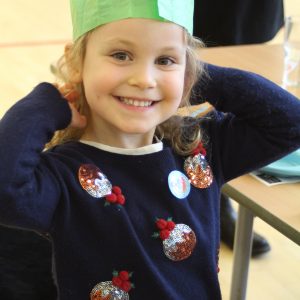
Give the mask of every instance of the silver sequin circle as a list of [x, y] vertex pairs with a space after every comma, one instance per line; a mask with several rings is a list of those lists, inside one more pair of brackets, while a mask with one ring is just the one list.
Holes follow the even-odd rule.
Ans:
[[170, 259], [174, 261], [178, 261], [183, 260], [189, 257], [192, 253], [196, 244], [196, 237], [192, 229], [188, 225], [182, 224], [176, 224], [175, 228], [171, 232], [169, 237], [163, 241], [163, 247], [165, 255]]
[[184, 163], [184, 168], [187, 175], [192, 185], [198, 188], [206, 188], [210, 186], [212, 184], [213, 180], [213, 176], [212, 171], [206, 160], [204, 155], [200, 154], [195, 155], [187, 157]]
[[99, 299], [101, 299], [100, 296], [103, 298], [110, 296], [109, 300], [129, 300], [129, 296], [128, 293], [113, 285], [111, 281], [107, 281], [99, 283], [91, 290], [90, 297], [91, 300], [96, 299], [96, 295], [99, 294]]
[[112, 185], [105, 175], [100, 170], [97, 166], [90, 164], [84, 164], [80, 166], [78, 173], [79, 181], [83, 189], [87, 191], [92, 197], [99, 198], [103, 197], [112, 193]]

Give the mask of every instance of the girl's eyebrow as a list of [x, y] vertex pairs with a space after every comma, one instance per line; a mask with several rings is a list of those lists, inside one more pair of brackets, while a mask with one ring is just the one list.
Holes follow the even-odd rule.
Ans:
[[131, 46], [131, 47], [135, 45], [134, 43], [128, 40], [121, 39], [117, 38], [109, 38], [111, 39], [107, 39], [105, 42], [105, 43], [110, 44], [122, 44], [126, 46]]
[[[105, 43], [110, 44], [120, 44], [125, 46], [132, 47], [136, 46], [137, 44], [128, 40], [116, 38], [110, 38], [105, 41]], [[159, 50], [164, 51], [173, 51], [184, 52], [185, 48], [186, 47], [174, 46], [167, 46], [159, 49]]]

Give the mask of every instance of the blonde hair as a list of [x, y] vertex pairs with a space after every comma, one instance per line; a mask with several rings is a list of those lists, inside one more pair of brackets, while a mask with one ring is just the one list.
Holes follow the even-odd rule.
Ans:
[[[201, 139], [201, 135], [199, 123], [195, 118], [176, 115], [156, 126], [155, 136], [168, 140], [175, 151], [181, 155], [189, 155], [196, 147]], [[79, 94], [78, 100], [74, 103], [80, 113], [88, 117], [89, 112], [82, 82], [76, 83], [71, 80], [75, 67], [77, 73], [81, 75], [85, 56], [88, 39], [92, 31], [90, 31], [76, 40], [73, 45], [69, 48], [67, 60], [64, 55], [61, 57], [56, 66], [52, 66], [52, 71], [56, 76], [60, 84], [71, 83], [75, 89]], [[185, 30], [185, 36], [187, 45], [185, 77], [184, 88], [181, 106], [190, 106], [189, 98], [190, 98], [192, 87], [204, 72], [203, 64], [197, 58], [197, 51], [204, 46], [202, 41], [192, 36]], [[67, 127], [67, 128], [56, 132], [53, 138], [46, 146], [48, 148], [69, 141], [79, 140], [83, 133], [83, 130]]]

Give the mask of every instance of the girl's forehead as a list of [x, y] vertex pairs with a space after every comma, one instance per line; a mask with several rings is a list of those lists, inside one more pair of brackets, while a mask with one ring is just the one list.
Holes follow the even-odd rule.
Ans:
[[162, 45], [175, 44], [179, 44], [183, 46], [186, 44], [186, 32], [181, 26], [171, 22], [163, 22], [155, 20], [140, 18], [130, 18], [116, 21], [97, 27], [93, 32], [91, 36], [100, 41], [106, 43], [111, 43], [120, 42], [129, 44], [134, 44], [138, 43], [142, 41], [149, 41], [158, 39]]

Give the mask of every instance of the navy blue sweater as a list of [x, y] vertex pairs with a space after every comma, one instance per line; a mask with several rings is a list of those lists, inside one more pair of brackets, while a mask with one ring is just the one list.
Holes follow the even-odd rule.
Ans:
[[[97, 283], [111, 280], [111, 272], [115, 270], [132, 270], [135, 287], [130, 293], [130, 299], [153, 299], [170, 300], [193, 299], [221, 299], [217, 270], [217, 256], [219, 245], [219, 203], [220, 189], [226, 181], [269, 163], [300, 147], [300, 101], [271, 82], [257, 75], [237, 70], [209, 66], [210, 81], [197, 84], [195, 94], [200, 94], [216, 108], [210, 116], [200, 121], [200, 125], [208, 141], [206, 145], [208, 163], [212, 169], [214, 177], [213, 183], [208, 188], [200, 189], [192, 186], [189, 194], [180, 200], [171, 193], [168, 183], [168, 175], [175, 170], [185, 173], [183, 166], [185, 157], [177, 156], [165, 141], [163, 151], [135, 156], [111, 153], [76, 141], [67, 143], [42, 153], [45, 143], [49, 141], [55, 130], [65, 128], [70, 122], [71, 114], [67, 104], [55, 87], [46, 83], [40, 84], [27, 96], [12, 107], [0, 121], [0, 223], [25, 228], [49, 234], [53, 244], [56, 277], [60, 300], [88, 300], [92, 289]], [[197, 243], [190, 257], [181, 261], [172, 261], [165, 256], [161, 240], [153, 238], [156, 217], [163, 218], [172, 217], [174, 222], [188, 225], [196, 235]], [[78, 178], [78, 170], [84, 164], [91, 164], [99, 168], [113, 185], [119, 185], [126, 198], [125, 206], [111, 205], [105, 206], [105, 198], [95, 198], [82, 188]], [[199, 97], [194, 97], [194, 103], [199, 102]]]

